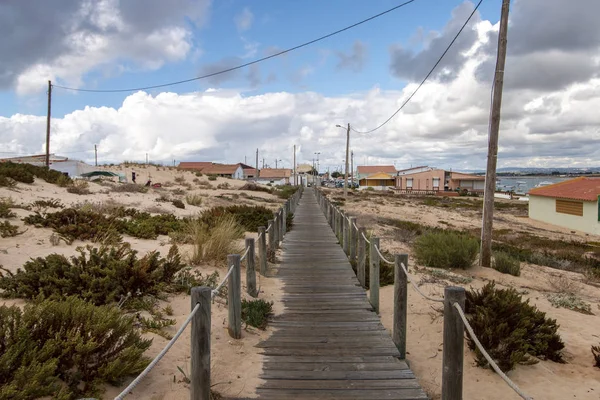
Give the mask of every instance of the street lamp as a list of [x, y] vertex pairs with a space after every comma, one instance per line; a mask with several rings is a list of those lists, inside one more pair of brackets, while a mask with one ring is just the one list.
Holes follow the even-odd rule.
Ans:
[[[316, 158], [317, 164], [316, 171], [316, 175], [319, 175], [319, 155], [322, 153], [318, 152], [314, 152], [314, 154], [318, 157]], [[313, 184], [315, 184], [315, 177], [314, 179], [315, 174], [313, 170]], [[313, 167], [314, 169], [314, 164]]]
[[[350, 124], [349, 122], [347, 126], [346, 151], [345, 164], [344, 185], [344, 198], [347, 198], [348, 188], [348, 172], [349, 164], [348, 166], [349, 160], [349, 151], [350, 129]], [[345, 128], [344, 127], [340, 125], [336, 125], [336, 127], [343, 128]]]
[[278, 162], [279, 162], [283, 161], [281, 159], [277, 160], [276, 158], [275, 162], [276, 166], [276, 170], [278, 167]]

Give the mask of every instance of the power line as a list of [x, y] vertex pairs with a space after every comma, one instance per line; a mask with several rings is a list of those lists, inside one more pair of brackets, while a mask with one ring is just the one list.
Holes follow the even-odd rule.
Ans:
[[107, 93], [127, 92], [145, 90], [158, 88], [176, 85], [204, 79], [230, 72], [280, 56], [323, 40], [358, 26], [382, 16], [412, 3], [417, 0], [408, 0], [403, 3], [361, 21], [318, 38], [290, 48], [253, 61], [212, 73], [188, 79], [162, 84], [136, 88], [118, 89], [107, 89], [103, 90], [97, 89], [87, 89], [75, 88], [57, 85], [53, 85], [53, 87], [68, 90], [82, 92]]
[[373, 132], [379, 129], [385, 125], [390, 121], [400, 112], [419, 90], [428, 79], [450, 49], [469, 22], [484, 0], [480, 0], [474, 9], [448, 46], [426, 76], [412, 93], [394, 113], [385, 121], [377, 127], [367, 131], [358, 131], [353, 128], [352, 127], [352, 131], [361, 134], [368, 134]]

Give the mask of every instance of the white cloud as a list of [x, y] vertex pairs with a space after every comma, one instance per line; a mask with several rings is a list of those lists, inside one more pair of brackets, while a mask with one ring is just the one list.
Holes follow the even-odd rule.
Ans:
[[245, 7], [242, 12], [235, 16], [234, 21], [239, 31], [246, 31], [251, 28], [254, 18], [253, 14], [248, 7]]

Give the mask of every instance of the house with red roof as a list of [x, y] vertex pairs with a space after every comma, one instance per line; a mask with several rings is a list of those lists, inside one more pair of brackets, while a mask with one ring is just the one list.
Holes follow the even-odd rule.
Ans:
[[533, 189], [529, 193], [529, 218], [559, 226], [592, 234], [600, 235], [600, 212], [599, 208], [600, 184], [600, 177], [582, 177], [553, 184]]
[[386, 190], [395, 186], [395, 179], [397, 171], [394, 165], [380, 165], [378, 166], [357, 166], [357, 175], [359, 182], [359, 189], [371, 188], [377, 190]]

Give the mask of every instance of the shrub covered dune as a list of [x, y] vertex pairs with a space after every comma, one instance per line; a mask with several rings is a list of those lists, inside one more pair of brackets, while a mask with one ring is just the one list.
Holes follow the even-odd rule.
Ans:
[[[263, 206], [236, 205], [208, 208], [197, 216], [182, 218], [169, 214], [154, 214], [118, 205], [109, 207], [87, 203], [79, 206], [66, 206], [56, 200], [41, 200], [25, 205], [3, 200], [0, 204], [0, 217], [9, 221], [17, 218], [12, 208], [19, 207], [30, 211], [24, 219], [26, 229], [47, 228], [52, 229], [51, 243], [82, 241], [96, 243], [79, 247], [75, 255], [69, 257], [59, 254], [32, 258], [17, 270], [0, 267], [0, 294], [4, 297], [28, 300], [24, 307], [0, 306], [0, 399], [32, 399], [44, 397], [66, 399], [101, 396], [105, 383], [119, 385], [145, 368], [149, 360], [145, 353], [152, 343], [152, 336], [144, 336], [145, 331], [171, 338], [166, 327], [176, 324], [171, 306], [161, 308], [160, 304], [172, 294], [189, 292], [191, 287], [201, 285], [215, 287], [220, 280], [217, 272], [206, 276], [189, 266], [207, 261], [223, 263], [227, 254], [240, 250], [234, 244], [247, 231], [254, 231], [273, 217], [273, 212]], [[68, 188], [74, 185], [61, 174], [38, 167], [4, 164], [0, 168], [0, 185], [15, 189], [18, 182], [28, 184], [36, 177]], [[168, 235], [172, 245], [164, 257], [155, 250], [141, 255], [126, 242], [126, 236], [144, 239], [155, 239], [160, 235]], [[244, 301], [244, 320], [251, 325], [264, 329], [272, 304], [259, 300]], [[191, 255], [182, 256], [177, 244], [192, 244]]]

